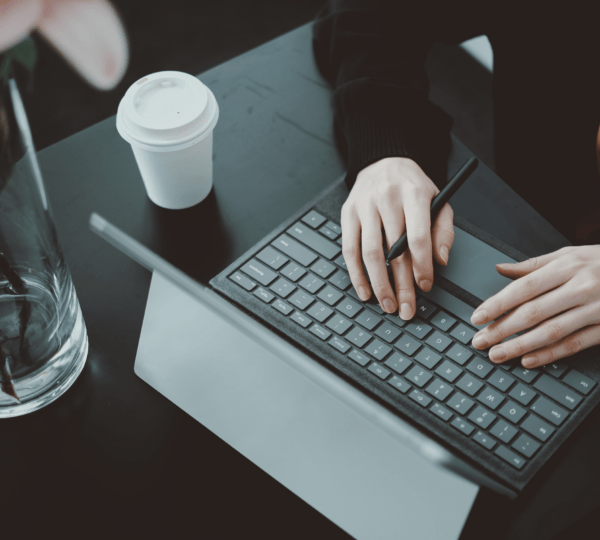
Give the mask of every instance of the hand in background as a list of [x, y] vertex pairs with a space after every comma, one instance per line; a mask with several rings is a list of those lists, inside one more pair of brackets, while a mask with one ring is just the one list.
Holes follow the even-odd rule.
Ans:
[[[425, 291], [431, 290], [433, 282], [432, 254], [438, 263], [445, 265], [454, 239], [452, 208], [446, 203], [431, 229], [430, 205], [439, 190], [416, 163], [409, 158], [384, 158], [360, 171], [348, 198], [342, 209], [341, 222], [343, 234], [343, 253], [352, 283], [362, 301], [370, 299], [371, 290], [362, 266], [363, 259], [376, 297], [383, 310], [392, 314], [400, 309], [400, 316], [407, 321], [415, 314], [416, 304], [413, 276], [420, 288]], [[406, 230], [409, 248], [402, 256], [391, 261], [395, 285], [394, 291], [388, 277], [383, 248], [382, 227], [385, 232], [388, 251]]]
[[484, 302], [473, 314], [471, 322], [478, 325], [493, 321], [489, 326], [477, 333], [473, 340], [474, 346], [480, 349], [487, 348], [520, 331], [531, 329], [522, 335], [493, 347], [489, 353], [491, 361], [500, 362], [522, 356], [522, 365], [527, 368], [534, 368], [574, 354], [579, 351], [600, 343], [600, 246], [567, 247], [549, 254], [519, 263], [497, 265], [497, 271], [504, 276], [516, 280], [501, 291]]

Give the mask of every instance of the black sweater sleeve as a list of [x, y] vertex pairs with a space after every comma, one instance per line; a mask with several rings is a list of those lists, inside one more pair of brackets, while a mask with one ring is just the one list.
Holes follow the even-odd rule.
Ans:
[[427, 55], [435, 39], [439, 39], [439, 21], [443, 16], [443, 4], [446, 0], [436, 2], [424, 0], [331, 0], [320, 13], [313, 27], [313, 48], [318, 68], [334, 89], [334, 114], [337, 129], [344, 135], [348, 158], [346, 183], [351, 189], [359, 172], [368, 165], [386, 157], [398, 156], [412, 158], [440, 188], [446, 183], [446, 173], [450, 144], [451, 117], [428, 100], [428, 81], [424, 66]]

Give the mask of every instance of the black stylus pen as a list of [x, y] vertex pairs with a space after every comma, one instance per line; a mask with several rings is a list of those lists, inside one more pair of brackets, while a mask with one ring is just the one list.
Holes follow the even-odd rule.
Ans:
[[[430, 209], [431, 219], [432, 225], [442, 208], [477, 167], [479, 162], [477, 158], [471, 157], [465, 163], [443, 189], [433, 200]], [[402, 255], [408, 247], [408, 243], [406, 231], [392, 247], [386, 258], [386, 265], [389, 265], [389, 261]]]

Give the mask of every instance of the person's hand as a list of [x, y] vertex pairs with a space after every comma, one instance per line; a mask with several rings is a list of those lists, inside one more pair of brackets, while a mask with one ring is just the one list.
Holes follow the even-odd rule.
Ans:
[[600, 246], [567, 247], [549, 254], [519, 263], [497, 265], [497, 271], [504, 276], [516, 280], [501, 291], [484, 302], [473, 314], [471, 322], [478, 325], [494, 321], [474, 336], [473, 345], [481, 350], [495, 344], [517, 332], [529, 329], [526, 333], [495, 346], [488, 352], [492, 362], [501, 362], [522, 356], [522, 365], [528, 369], [544, 365], [574, 354], [579, 351], [600, 343]]
[[[432, 250], [437, 262], [443, 265], [447, 264], [449, 251], [454, 239], [452, 208], [446, 203], [431, 229], [430, 205], [439, 190], [415, 162], [407, 158], [385, 158], [367, 167], [360, 172], [348, 198], [342, 209], [341, 220], [343, 244], [343, 254], [352, 283], [360, 298], [365, 301], [371, 297], [371, 291], [361, 263], [363, 259], [377, 300], [385, 312], [394, 313], [400, 308], [400, 316], [407, 321], [415, 314], [416, 306], [413, 276], [420, 288], [425, 291], [431, 290], [433, 280]], [[395, 285], [395, 292], [388, 278], [383, 247], [382, 226], [385, 232], [388, 251], [407, 229], [409, 249], [402, 256], [391, 261]]]

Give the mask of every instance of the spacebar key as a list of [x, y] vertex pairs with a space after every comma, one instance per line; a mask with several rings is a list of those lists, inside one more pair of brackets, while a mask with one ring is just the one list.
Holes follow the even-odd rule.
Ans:
[[284, 234], [271, 243], [272, 245], [297, 262], [304, 266], [308, 266], [319, 257], [294, 240]]
[[287, 233], [291, 236], [302, 242], [309, 247], [314, 250], [327, 259], [332, 259], [338, 255], [341, 251], [341, 247], [335, 243], [331, 242], [308, 226], [301, 223], [297, 223], [288, 229]]

